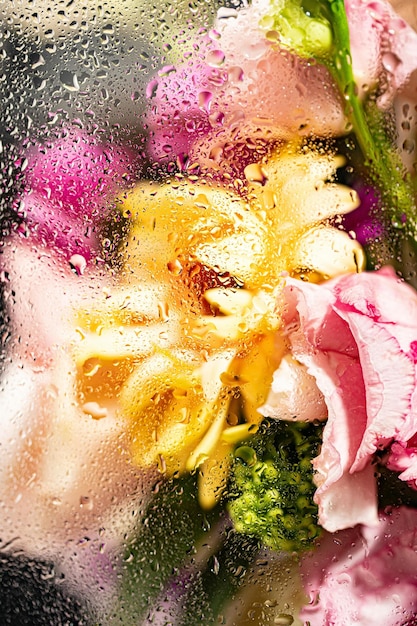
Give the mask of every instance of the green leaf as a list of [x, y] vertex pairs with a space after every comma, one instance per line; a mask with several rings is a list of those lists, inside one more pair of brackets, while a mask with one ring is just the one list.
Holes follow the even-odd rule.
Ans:
[[[245, 575], [252, 565], [259, 552], [260, 546], [257, 540], [236, 533], [229, 522], [223, 533], [223, 542], [218, 551], [209, 558], [205, 567], [200, 568], [195, 574], [186, 599], [182, 616], [178, 626], [194, 626], [201, 623], [205, 626], [213, 626], [222, 622], [222, 615], [229, 602], [233, 600], [245, 581]], [[201, 614], [202, 607], [205, 607], [205, 615]]]

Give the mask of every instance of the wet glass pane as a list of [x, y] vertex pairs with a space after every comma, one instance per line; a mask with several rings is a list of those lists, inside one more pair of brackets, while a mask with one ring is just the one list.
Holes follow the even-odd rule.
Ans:
[[303, 0], [86, 1], [4, 0], [0, 2], [1, 319], [0, 412], [0, 623], [6, 625], [241, 626], [411, 626], [417, 623], [417, 262], [416, 233], [417, 14], [413, 1]]

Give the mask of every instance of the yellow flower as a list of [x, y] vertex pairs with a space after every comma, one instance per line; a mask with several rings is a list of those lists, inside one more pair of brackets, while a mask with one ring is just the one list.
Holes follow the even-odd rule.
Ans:
[[113, 295], [94, 310], [79, 311], [80, 339], [75, 349], [83, 401], [112, 401], [130, 430], [133, 461], [141, 467], [157, 466], [169, 475], [200, 469], [200, 502], [207, 507], [212, 506], [226, 484], [231, 447], [254, 431], [262, 418], [258, 410], [266, 401], [273, 375], [287, 349], [279, 332], [280, 318], [277, 302], [286, 272], [319, 281], [340, 273], [363, 270], [364, 256], [361, 247], [344, 232], [328, 224], [330, 219], [357, 207], [356, 193], [331, 181], [341, 159], [301, 149], [276, 152], [264, 163], [254, 163], [246, 168], [247, 192], [243, 197], [225, 188], [175, 179], [162, 184], [140, 183], [122, 203], [123, 214], [131, 223], [119, 284]]
[[[361, 246], [344, 231], [328, 223], [330, 219], [350, 212], [359, 206], [357, 193], [348, 187], [333, 182], [336, 170], [344, 164], [344, 157], [313, 150], [288, 148], [282, 151], [277, 151], [263, 164], [255, 164], [247, 167], [245, 171], [249, 184], [248, 198], [254, 210], [264, 212], [269, 223], [268, 231], [272, 239], [270, 246], [276, 253], [274, 258], [276, 270], [285, 270], [295, 275], [302, 275], [304, 279], [308, 279], [309, 273], [314, 272], [313, 280], [324, 280], [343, 273], [362, 271], [365, 265], [365, 257]], [[258, 169], [258, 177], [254, 176], [254, 167]]]

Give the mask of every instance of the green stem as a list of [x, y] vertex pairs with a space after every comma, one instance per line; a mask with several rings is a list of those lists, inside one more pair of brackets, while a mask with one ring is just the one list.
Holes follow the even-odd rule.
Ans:
[[335, 80], [340, 91], [346, 101], [346, 114], [355, 134], [366, 163], [374, 177], [381, 194], [382, 201], [390, 215], [392, 225], [400, 228], [404, 225], [406, 216], [408, 220], [407, 226], [409, 233], [415, 236], [416, 230], [416, 209], [414, 196], [409, 177], [405, 172], [398, 152], [395, 148], [385, 129], [381, 132], [384, 127], [383, 117], [374, 103], [369, 100], [365, 108], [358, 95], [351, 63], [349, 27], [344, 4], [344, 0], [328, 0], [327, 16], [332, 26], [334, 40], [335, 56], [326, 63]]

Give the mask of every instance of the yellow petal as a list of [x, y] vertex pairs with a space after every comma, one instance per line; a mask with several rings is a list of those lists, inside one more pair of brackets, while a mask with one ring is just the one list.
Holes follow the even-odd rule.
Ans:
[[302, 236], [294, 247], [294, 252], [290, 262], [289, 270], [293, 273], [300, 273], [306, 270], [312, 270], [320, 274], [324, 280], [343, 274], [359, 272], [365, 270], [366, 258], [362, 246], [344, 231], [331, 227], [321, 226], [310, 230]]
[[142, 184], [133, 190], [122, 204], [122, 210], [132, 221], [131, 233], [125, 254], [125, 275], [147, 276], [165, 282], [173, 282], [173, 277], [181, 275], [182, 263], [197, 262], [209, 267], [221, 274], [227, 273], [251, 285], [264, 274], [265, 258], [268, 258], [264, 226], [261, 218], [253, 212], [241, 197], [225, 189], [192, 184], [186, 180], [180, 183], [171, 182], [160, 186]]
[[215, 353], [202, 364], [199, 370], [203, 392], [205, 397], [208, 402], [215, 402], [219, 395], [223, 386], [222, 378], [223, 374], [227, 371], [233, 358], [234, 358], [236, 350], [232, 349], [230, 350], [224, 350]]
[[87, 307], [77, 310], [77, 324], [88, 330], [95, 330], [106, 326], [135, 325], [144, 325], [156, 321], [165, 321], [164, 304], [167, 298], [166, 289], [160, 283], [147, 281], [134, 289], [124, 286], [107, 294], [103, 293], [102, 300], [96, 299]]
[[234, 445], [244, 440], [257, 432], [258, 426], [251, 423], [244, 423], [224, 429], [221, 436], [222, 441], [226, 443]]
[[252, 293], [246, 289], [222, 288], [215, 288], [205, 291], [204, 297], [211, 306], [212, 308], [216, 308], [222, 313], [226, 315], [238, 315], [242, 316], [247, 313], [252, 303], [253, 297]]
[[210, 457], [216, 448], [226, 423], [226, 418], [230, 400], [229, 394], [223, 396], [216, 405], [212, 409], [212, 420], [209, 428], [202, 439], [188, 457], [186, 464], [187, 471], [192, 471], [195, 469]]
[[227, 485], [227, 481], [231, 463], [231, 445], [223, 441], [220, 441], [210, 457], [199, 467], [198, 484], [198, 500], [201, 507], [206, 510], [209, 510], [215, 506]]
[[265, 176], [265, 181], [263, 185], [255, 184], [250, 185], [250, 195], [258, 207], [266, 209], [270, 220], [274, 224], [275, 238], [279, 232], [284, 233], [302, 229], [306, 226], [314, 224], [332, 217], [352, 211], [359, 205], [359, 200], [355, 191], [342, 185], [330, 182], [336, 173], [336, 169], [343, 164], [343, 157], [327, 154], [323, 154], [316, 150], [299, 150], [287, 149], [276, 151], [261, 168]]
[[77, 365], [81, 366], [92, 359], [98, 359], [102, 362], [129, 359], [138, 359], [146, 357], [158, 348], [167, 348], [174, 343], [178, 332], [173, 330], [169, 333], [166, 324], [160, 323], [151, 325], [135, 327], [125, 326], [103, 329], [98, 333], [86, 333], [75, 346], [74, 352]]
[[205, 399], [199, 374], [193, 356], [158, 353], [138, 365], [133, 373], [122, 389], [120, 400], [122, 416], [129, 422], [134, 460], [139, 466], [148, 467], [156, 464], [162, 458], [168, 474], [183, 470], [188, 456], [199, 442], [211, 424], [213, 408]]
[[273, 372], [276, 370], [286, 349], [283, 340], [278, 333], [272, 332], [253, 340], [252, 346], [247, 353], [234, 360], [229, 372], [240, 380], [245, 382], [240, 386], [243, 403], [243, 410], [245, 417], [245, 421], [250, 424], [258, 424], [263, 419], [259, 411], [259, 407], [265, 403], [272, 381]]
[[201, 316], [194, 325], [193, 336], [205, 337], [208, 342], [215, 346], [216, 338], [231, 341], [248, 340], [248, 333], [265, 333], [273, 329], [277, 329], [280, 323], [276, 308], [277, 295], [281, 288], [281, 280], [270, 293], [261, 290], [252, 293], [243, 289], [210, 289], [205, 292], [204, 297], [209, 302], [213, 309], [218, 309], [225, 316]]
[[189, 333], [196, 339], [203, 340], [206, 345], [212, 349], [224, 347], [225, 343], [235, 342], [242, 338], [246, 333], [248, 329], [247, 325], [241, 316], [200, 316], [194, 323]]

